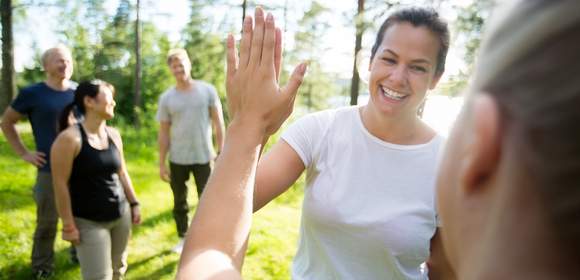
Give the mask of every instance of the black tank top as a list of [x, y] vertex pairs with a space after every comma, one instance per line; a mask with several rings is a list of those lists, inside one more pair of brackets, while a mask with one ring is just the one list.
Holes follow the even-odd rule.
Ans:
[[109, 144], [107, 149], [100, 150], [96, 149], [89, 145], [85, 131], [81, 124], [77, 124], [80, 131], [82, 144], [80, 152], [74, 159], [69, 182], [72, 211], [74, 216], [100, 222], [111, 221], [119, 218], [125, 205], [125, 195], [119, 180], [118, 174], [121, 164], [120, 153], [107, 132], [107, 139]]

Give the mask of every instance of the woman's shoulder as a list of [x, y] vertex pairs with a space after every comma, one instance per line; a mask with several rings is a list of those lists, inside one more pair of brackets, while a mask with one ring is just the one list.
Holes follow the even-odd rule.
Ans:
[[117, 136], [120, 137], [120, 133], [118, 129], [112, 126], [108, 126], [109, 125], [105, 126], [105, 127], [108, 132], [108, 133], [113, 134], [115, 135], [113, 136]]
[[55, 141], [55, 143], [59, 143], [64, 145], [66, 147], [75, 147], [81, 143], [81, 135], [79, 129], [76, 125], [72, 125], [67, 128], [60, 133], [57, 137]]
[[121, 137], [121, 135], [118, 129], [114, 127], [110, 126], [106, 126], [105, 128], [107, 131], [107, 132], [111, 138], [115, 143], [118, 147], [122, 142]]

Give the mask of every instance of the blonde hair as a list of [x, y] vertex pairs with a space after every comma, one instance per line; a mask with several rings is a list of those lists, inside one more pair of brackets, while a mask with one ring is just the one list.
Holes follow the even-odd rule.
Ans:
[[503, 70], [532, 51], [540, 45], [544, 44], [549, 37], [579, 22], [580, 18], [578, 11], [580, 7], [580, 2], [572, 0], [556, 0], [552, 1], [532, 0], [516, 0], [506, 2], [496, 10], [492, 21], [488, 24], [486, 36], [482, 42], [480, 58], [477, 62], [472, 88], [479, 89], [484, 85], [492, 81], [503, 74]]
[[491, 95], [497, 103], [500, 111], [502, 142], [517, 153], [519, 161], [520, 184], [532, 187], [530, 191], [537, 191], [543, 202], [554, 231], [559, 237], [562, 245], [570, 256], [580, 260], [580, 78], [580, 12], [580, 0], [525, 0], [512, 1], [495, 13], [495, 21], [490, 22], [487, 35], [484, 39], [470, 90], [472, 95], [484, 92]]
[[57, 46], [47, 49], [42, 55], [41, 58], [42, 66], [44, 67], [46, 64], [49, 58], [55, 53], [60, 51], [61, 52], [67, 55], [72, 58], [72, 54], [69, 48], [62, 44], [58, 44]]
[[168, 66], [173, 60], [178, 58], [187, 60], [189, 63], [189, 57], [185, 49], [179, 48], [176, 48], [169, 50], [167, 57], [167, 62]]

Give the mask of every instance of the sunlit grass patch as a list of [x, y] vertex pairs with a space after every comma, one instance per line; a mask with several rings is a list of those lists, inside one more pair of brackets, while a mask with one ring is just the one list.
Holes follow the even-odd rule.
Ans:
[[[172, 214], [172, 196], [169, 184], [161, 181], [158, 174], [156, 135], [152, 128], [136, 132], [130, 128], [119, 129], [124, 137], [125, 153], [129, 171], [141, 204], [143, 221], [142, 225], [134, 227], [128, 250], [129, 252], [127, 279], [174, 279], [180, 256], [170, 251], [178, 240]], [[30, 256], [36, 209], [33, 199], [32, 187], [35, 181], [36, 169], [16, 156], [9, 147], [4, 137], [0, 137], [0, 280], [31, 279]], [[289, 279], [291, 258], [295, 253], [300, 214], [300, 203], [302, 195], [302, 182], [298, 184], [255, 215], [251, 238], [243, 272], [245, 279]], [[60, 230], [55, 245], [55, 279], [81, 279], [79, 267], [69, 261], [69, 243], [61, 240]], [[32, 136], [28, 125], [23, 124], [18, 127], [28, 148], [33, 148]], [[189, 183], [191, 187], [189, 203], [192, 208], [189, 217], [193, 216], [198, 201], [192, 179]]]

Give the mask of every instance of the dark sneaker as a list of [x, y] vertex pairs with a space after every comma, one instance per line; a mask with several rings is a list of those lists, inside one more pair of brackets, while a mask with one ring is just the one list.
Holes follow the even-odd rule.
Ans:
[[37, 280], [43, 280], [50, 279], [53, 275], [52, 271], [43, 270], [39, 270], [39, 271], [34, 272], [34, 279]]
[[69, 249], [70, 257], [70, 261], [74, 264], [79, 264], [79, 260], [78, 260], [76, 248], [73, 246], [72, 245]]

